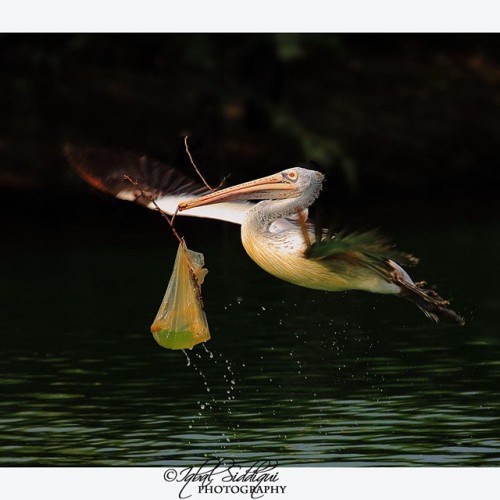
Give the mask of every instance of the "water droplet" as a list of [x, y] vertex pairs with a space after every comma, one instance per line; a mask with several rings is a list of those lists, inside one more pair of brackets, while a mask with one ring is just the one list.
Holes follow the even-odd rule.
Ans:
[[209, 348], [207, 348], [205, 343], [202, 343], [202, 345], [206, 353], [207, 352], [209, 355], [209, 356], [211, 360], [214, 356], [212, 352], [207, 349]]
[[182, 351], [186, 357], [187, 361], [187, 366], [190, 366], [191, 362], [191, 361], [186, 350], [183, 349]]

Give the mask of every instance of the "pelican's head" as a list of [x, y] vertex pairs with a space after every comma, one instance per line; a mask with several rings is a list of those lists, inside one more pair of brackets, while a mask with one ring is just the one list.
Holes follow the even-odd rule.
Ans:
[[227, 188], [214, 192], [191, 201], [179, 204], [179, 211], [201, 206], [229, 201], [252, 200], [272, 200], [294, 198], [302, 196], [307, 199], [308, 203], [304, 203], [305, 207], [309, 206], [317, 197], [320, 191], [324, 175], [319, 172], [299, 167], [287, 169], [275, 174]]

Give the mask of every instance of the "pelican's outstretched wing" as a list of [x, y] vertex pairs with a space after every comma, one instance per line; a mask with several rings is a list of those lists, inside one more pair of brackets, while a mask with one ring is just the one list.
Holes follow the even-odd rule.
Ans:
[[[67, 145], [64, 150], [66, 158], [79, 175], [90, 185], [119, 199], [135, 202], [154, 210], [154, 205], [123, 176], [127, 175], [136, 180], [143, 190], [154, 199], [160, 208], [169, 214], [173, 214], [181, 201], [187, 201], [203, 195], [209, 192], [205, 187], [189, 178], [174, 168], [146, 156], [140, 156], [130, 153], [121, 153], [104, 149], [90, 149], [78, 148]], [[242, 223], [246, 214], [253, 204], [249, 202], [233, 202], [205, 206], [178, 213], [182, 216], [190, 216], [222, 220], [238, 224]]]
[[418, 263], [418, 259], [411, 255], [397, 250], [390, 242], [387, 238], [380, 234], [377, 230], [373, 229], [365, 232], [350, 232], [343, 230], [335, 235], [326, 235], [312, 243], [306, 251], [306, 257], [315, 260], [320, 260], [350, 257], [370, 265], [371, 264], [392, 260], [402, 265], [409, 266], [413, 266]]
[[423, 311], [426, 316], [436, 322], [441, 318], [453, 321], [462, 325], [466, 322], [460, 315], [448, 308], [449, 302], [438, 295], [435, 291], [424, 289], [425, 282], [415, 283], [406, 272], [399, 265], [412, 266], [418, 264], [418, 259], [411, 255], [397, 250], [386, 237], [382, 236], [376, 229], [364, 232], [353, 232], [341, 231], [334, 236], [324, 234], [324, 230], [321, 230], [323, 235], [308, 247], [305, 253], [307, 258], [324, 261], [330, 266], [336, 266], [345, 261], [354, 262], [359, 266], [372, 269], [388, 281], [398, 286], [400, 295], [413, 302]]

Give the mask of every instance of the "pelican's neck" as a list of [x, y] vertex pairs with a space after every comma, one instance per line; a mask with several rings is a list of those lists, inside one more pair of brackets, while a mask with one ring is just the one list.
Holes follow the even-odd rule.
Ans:
[[268, 200], [257, 203], [248, 213], [245, 222], [252, 225], [261, 232], [262, 231], [267, 231], [271, 224], [278, 219], [289, 217], [306, 208], [301, 201], [302, 196], [297, 198], [278, 200]]
[[272, 200], [267, 200], [256, 204], [247, 214], [245, 220], [242, 225], [242, 237], [243, 241], [252, 240], [260, 236], [264, 240], [268, 240], [271, 235], [271, 231], [270, 227], [276, 220], [294, 216], [311, 206], [319, 195], [322, 185], [323, 175], [318, 172], [309, 171], [309, 175], [313, 175], [309, 183], [299, 196], [291, 198]]

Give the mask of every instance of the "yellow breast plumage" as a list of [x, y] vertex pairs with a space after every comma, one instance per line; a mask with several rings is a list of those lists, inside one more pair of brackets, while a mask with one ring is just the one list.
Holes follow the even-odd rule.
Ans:
[[243, 246], [250, 257], [263, 269], [277, 278], [308, 288], [330, 291], [339, 291], [352, 288], [352, 284], [343, 276], [333, 274], [324, 263], [307, 259], [304, 255], [306, 245], [300, 232], [284, 232], [280, 237], [274, 233], [273, 238], [262, 238], [260, 234], [253, 233], [251, 224], [243, 224], [241, 234]]

